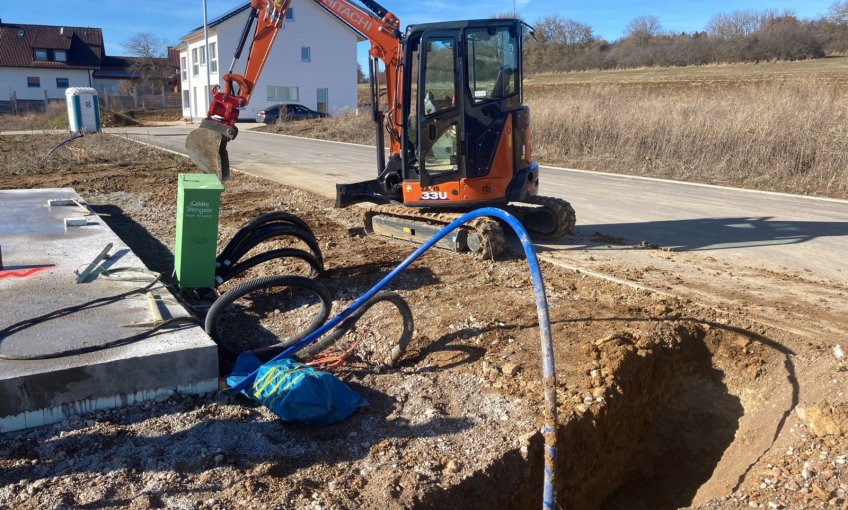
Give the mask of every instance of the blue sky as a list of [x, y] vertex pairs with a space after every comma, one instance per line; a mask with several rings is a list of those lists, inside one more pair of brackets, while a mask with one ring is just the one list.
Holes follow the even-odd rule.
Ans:
[[[7, 23], [18, 23], [99, 27], [103, 29], [107, 55], [125, 55], [121, 44], [138, 32], [152, 32], [176, 45], [180, 36], [202, 23], [202, 0], [144, 0], [137, 2], [110, 0], [76, 0], [72, 2], [53, 0], [42, 0], [33, 4], [8, 0], [0, 9], [0, 18]], [[769, 8], [792, 10], [800, 18], [812, 18], [824, 15], [834, 0], [751, 0], [743, 2], [730, 0], [697, 1], [693, 0], [515, 0], [515, 7], [519, 16], [531, 23], [543, 16], [557, 14], [590, 25], [596, 34], [612, 41], [622, 36], [624, 28], [632, 18], [643, 15], [657, 16], [664, 30], [677, 32], [702, 30], [713, 14], [741, 9], [763, 10]], [[513, 11], [513, 1], [453, 0], [381, 0], [382, 4], [398, 16], [404, 27], [409, 24], [467, 18], [487, 17], [493, 14]], [[210, 19], [242, 4], [237, 0], [206, 0]], [[367, 53], [366, 42], [359, 47], [360, 60], [364, 60]], [[312, 0], [293, 0], [295, 6], [301, 1]]]

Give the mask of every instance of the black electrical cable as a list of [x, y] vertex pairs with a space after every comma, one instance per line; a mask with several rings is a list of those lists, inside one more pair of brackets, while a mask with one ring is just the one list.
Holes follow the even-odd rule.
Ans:
[[[229, 260], [229, 264], [234, 264], [238, 258], [232, 257], [237, 248], [246, 240], [255, 235], [254, 232], [259, 229], [270, 226], [289, 226], [298, 228], [310, 238], [314, 241], [315, 237], [314, 233], [305, 221], [294, 215], [280, 211], [266, 213], [261, 215], [241, 227], [221, 251], [216, 261], [222, 264]], [[323, 263], [323, 259], [316, 242], [315, 247], [309, 246], [316, 251], [314, 254], [317, 259]], [[251, 247], [255, 245], [259, 243], [251, 243]]]
[[[161, 274], [153, 273], [153, 279], [145, 285], [116, 295], [99, 298], [80, 304], [60, 309], [10, 325], [0, 331], [0, 345], [5, 338], [14, 334], [47, 321], [59, 318], [88, 309], [115, 303], [133, 295], [146, 293], [160, 283]], [[131, 336], [101, 344], [66, 350], [56, 353], [18, 356], [0, 353], [0, 360], [21, 361], [26, 361], [56, 359], [95, 352], [136, 342], [147, 338], [161, 330], [179, 324], [200, 324], [195, 317], [177, 317], [165, 321], [158, 325], [142, 332]], [[120, 271], [138, 271], [138, 268], [115, 268], [107, 272], [113, 274]]]
[[217, 286], [237, 276], [243, 272], [259, 264], [278, 258], [296, 258], [305, 261], [310, 267], [310, 276], [317, 276], [323, 269], [323, 264], [312, 254], [302, 250], [291, 248], [283, 248], [261, 253], [230, 266], [225, 266], [218, 268], [216, 278]]
[[[250, 236], [245, 238], [227, 253], [222, 251], [217, 260], [216, 279], [219, 285], [231, 277], [230, 268], [238, 264], [240, 259], [256, 246], [267, 240], [282, 236], [293, 236], [304, 242], [308, 247], [313, 259], [317, 262], [317, 270], [313, 268], [310, 274], [315, 275], [323, 271], [323, 259], [316, 239], [307, 231], [295, 226], [273, 224], [260, 227], [251, 232]], [[254, 265], [259, 263], [259, 258], [250, 263]]]
[[221, 262], [225, 265], [229, 262], [229, 265], [236, 263], [239, 259], [257, 245], [269, 239], [285, 236], [290, 236], [295, 237], [301, 240], [309, 247], [310, 251], [317, 259], [323, 263], [318, 244], [314, 236], [307, 231], [295, 226], [273, 224], [260, 227], [251, 232], [250, 236], [236, 246]]
[[43, 164], [49, 157], [52, 153], [61, 147], [70, 142], [83, 137], [84, 133], [80, 131], [74, 133], [68, 138], [61, 141], [56, 145], [40, 160], [39, 165], [43, 165]]
[[142, 287], [136, 288], [126, 292], [115, 295], [95, 299], [81, 304], [68, 307], [49, 312], [40, 316], [24, 320], [6, 327], [0, 331], [0, 343], [6, 337], [44, 322], [69, 315], [87, 309], [111, 304], [133, 295], [146, 292], [152, 289], [160, 280], [160, 275], [156, 274], [153, 280]]
[[299, 276], [268, 276], [249, 281], [238, 285], [229, 290], [213, 303], [207, 313], [205, 320], [205, 329], [208, 335], [216, 342], [223, 357], [229, 360], [234, 360], [240, 353], [226, 344], [218, 333], [218, 326], [223, 310], [240, 298], [255, 291], [263, 289], [281, 287], [299, 288], [304, 289], [317, 296], [320, 302], [320, 310], [309, 325], [292, 336], [273, 346], [258, 349], [250, 351], [258, 354], [277, 348], [284, 348], [295, 343], [319, 327], [328, 318], [332, 305], [332, 300], [328, 291], [323, 285], [314, 280]]
[[364, 304], [352, 315], [345, 320], [326, 336], [308, 345], [298, 352], [296, 358], [303, 360], [311, 359], [337, 342], [345, 333], [354, 328], [356, 323], [371, 307], [380, 302], [388, 302], [394, 305], [401, 314], [403, 328], [400, 338], [388, 357], [382, 362], [390, 368], [400, 359], [412, 338], [414, 330], [414, 322], [412, 312], [407, 302], [398, 294], [392, 291], [381, 291]]

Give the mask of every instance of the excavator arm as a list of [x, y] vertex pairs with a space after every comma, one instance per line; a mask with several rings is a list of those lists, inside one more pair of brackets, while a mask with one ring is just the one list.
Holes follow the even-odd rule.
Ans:
[[[239, 114], [239, 108], [247, 105], [277, 34], [282, 25], [291, 0], [251, 0], [251, 8], [229, 71], [223, 77], [223, 89], [216, 85], [212, 88], [212, 96], [207, 116], [201, 123], [200, 128], [191, 132], [186, 139], [186, 148], [191, 159], [200, 169], [208, 173], [216, 173], [223, 180], [229, 180], [229, 163], [226, 145], [238, 135], [236, 124]], [[250, 46], [244, 74], [240, 75], [232, 72], [244, 48], [255, 21], [256, 26]]]
[[[191, 132], [186, 139], [186, 148], [193, 162], [202, 170], [208, 173], [216, 173], [223, 180], [229, 179], [229, 165], [227, 144], [237, 136], [238, 131], [236, 127], [240, 108], [247, 105], [265, 64], [292, 0], [251, 0], [251, 9], [229, 70], [223, 77], [223, 89], [217, 85], [212, 89], [212, 97], [207, 116], [201, 123], [200, 128]], [[400, 107], [396, 91], [399, 75], [399, 55], [401, 38], [398, 19], [390, 12], [372, 0], [361, 0], [375, 14], [370, 14], [346, 0], [312, 0], [369, 40], [371, 44], [370, 55], [384, 62], [386, 77], [387, 102], [390, 113], [387, 124], [392, 135], [392, 153], [399, 152]], [[250, 30], [255, 21], [256, 26], [249, 46], [247, 60], [243, 74], [235, 74], [233, 70], [250, 36]], [[375, 121], [382, 125], [382, 116], [379, 105], [379, 87], [371, 87], [376, 91], [373, 98]]]

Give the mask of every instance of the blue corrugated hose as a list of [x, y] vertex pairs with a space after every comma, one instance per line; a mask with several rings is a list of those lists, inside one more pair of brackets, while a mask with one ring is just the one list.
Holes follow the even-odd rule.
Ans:
[[[553, 510], [555, 506], [555, 495], [554, 486], [556, 455], [556, 380], [552, 341], [546, 296], [541, 272], [536, 254], [527, 231], [515, 217], [505, 211], [495, 208], [482, 208], [467, 213], [446, 226], [418, 248], [400, 264], [364, 294], [345, 309], [316, 330], [276, 356], [273, 360], [290, 357], [307, 345], [326, 334], [372, 298], [387, 284], [414, 262], [417, 258], [454, 230], [472, 219], [483, 216], [495, 217], [507, 223], [517, 234], [522, 245], [529, 267], [536, 300], [540, 328], [545, 410], [543, 431], [545, 446], [544, 454], [545, 464], [544, 471], [543, 510]], [[230, 391], [238, 392], [253, 384], [257, 372], [253, 372], [234, 387]]]

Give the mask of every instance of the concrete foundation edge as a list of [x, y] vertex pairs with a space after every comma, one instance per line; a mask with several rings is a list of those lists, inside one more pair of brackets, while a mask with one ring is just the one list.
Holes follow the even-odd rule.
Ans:
[[186, 384], [175, 387], [166, 387], [155, 389], [138, 391], [130, 394], [120, 394], [76, 401], [64, 404], [60, 406], [25, 412], [12, 416], [0, 418], [0, 433], [11, 432], [60, 422], [72, 416], [88, 414], [93, 412], [167, 398], [175, 394], [192, 395], [211, 393], [218, 390], [218, 378], [213, 378], [190, 384]]

